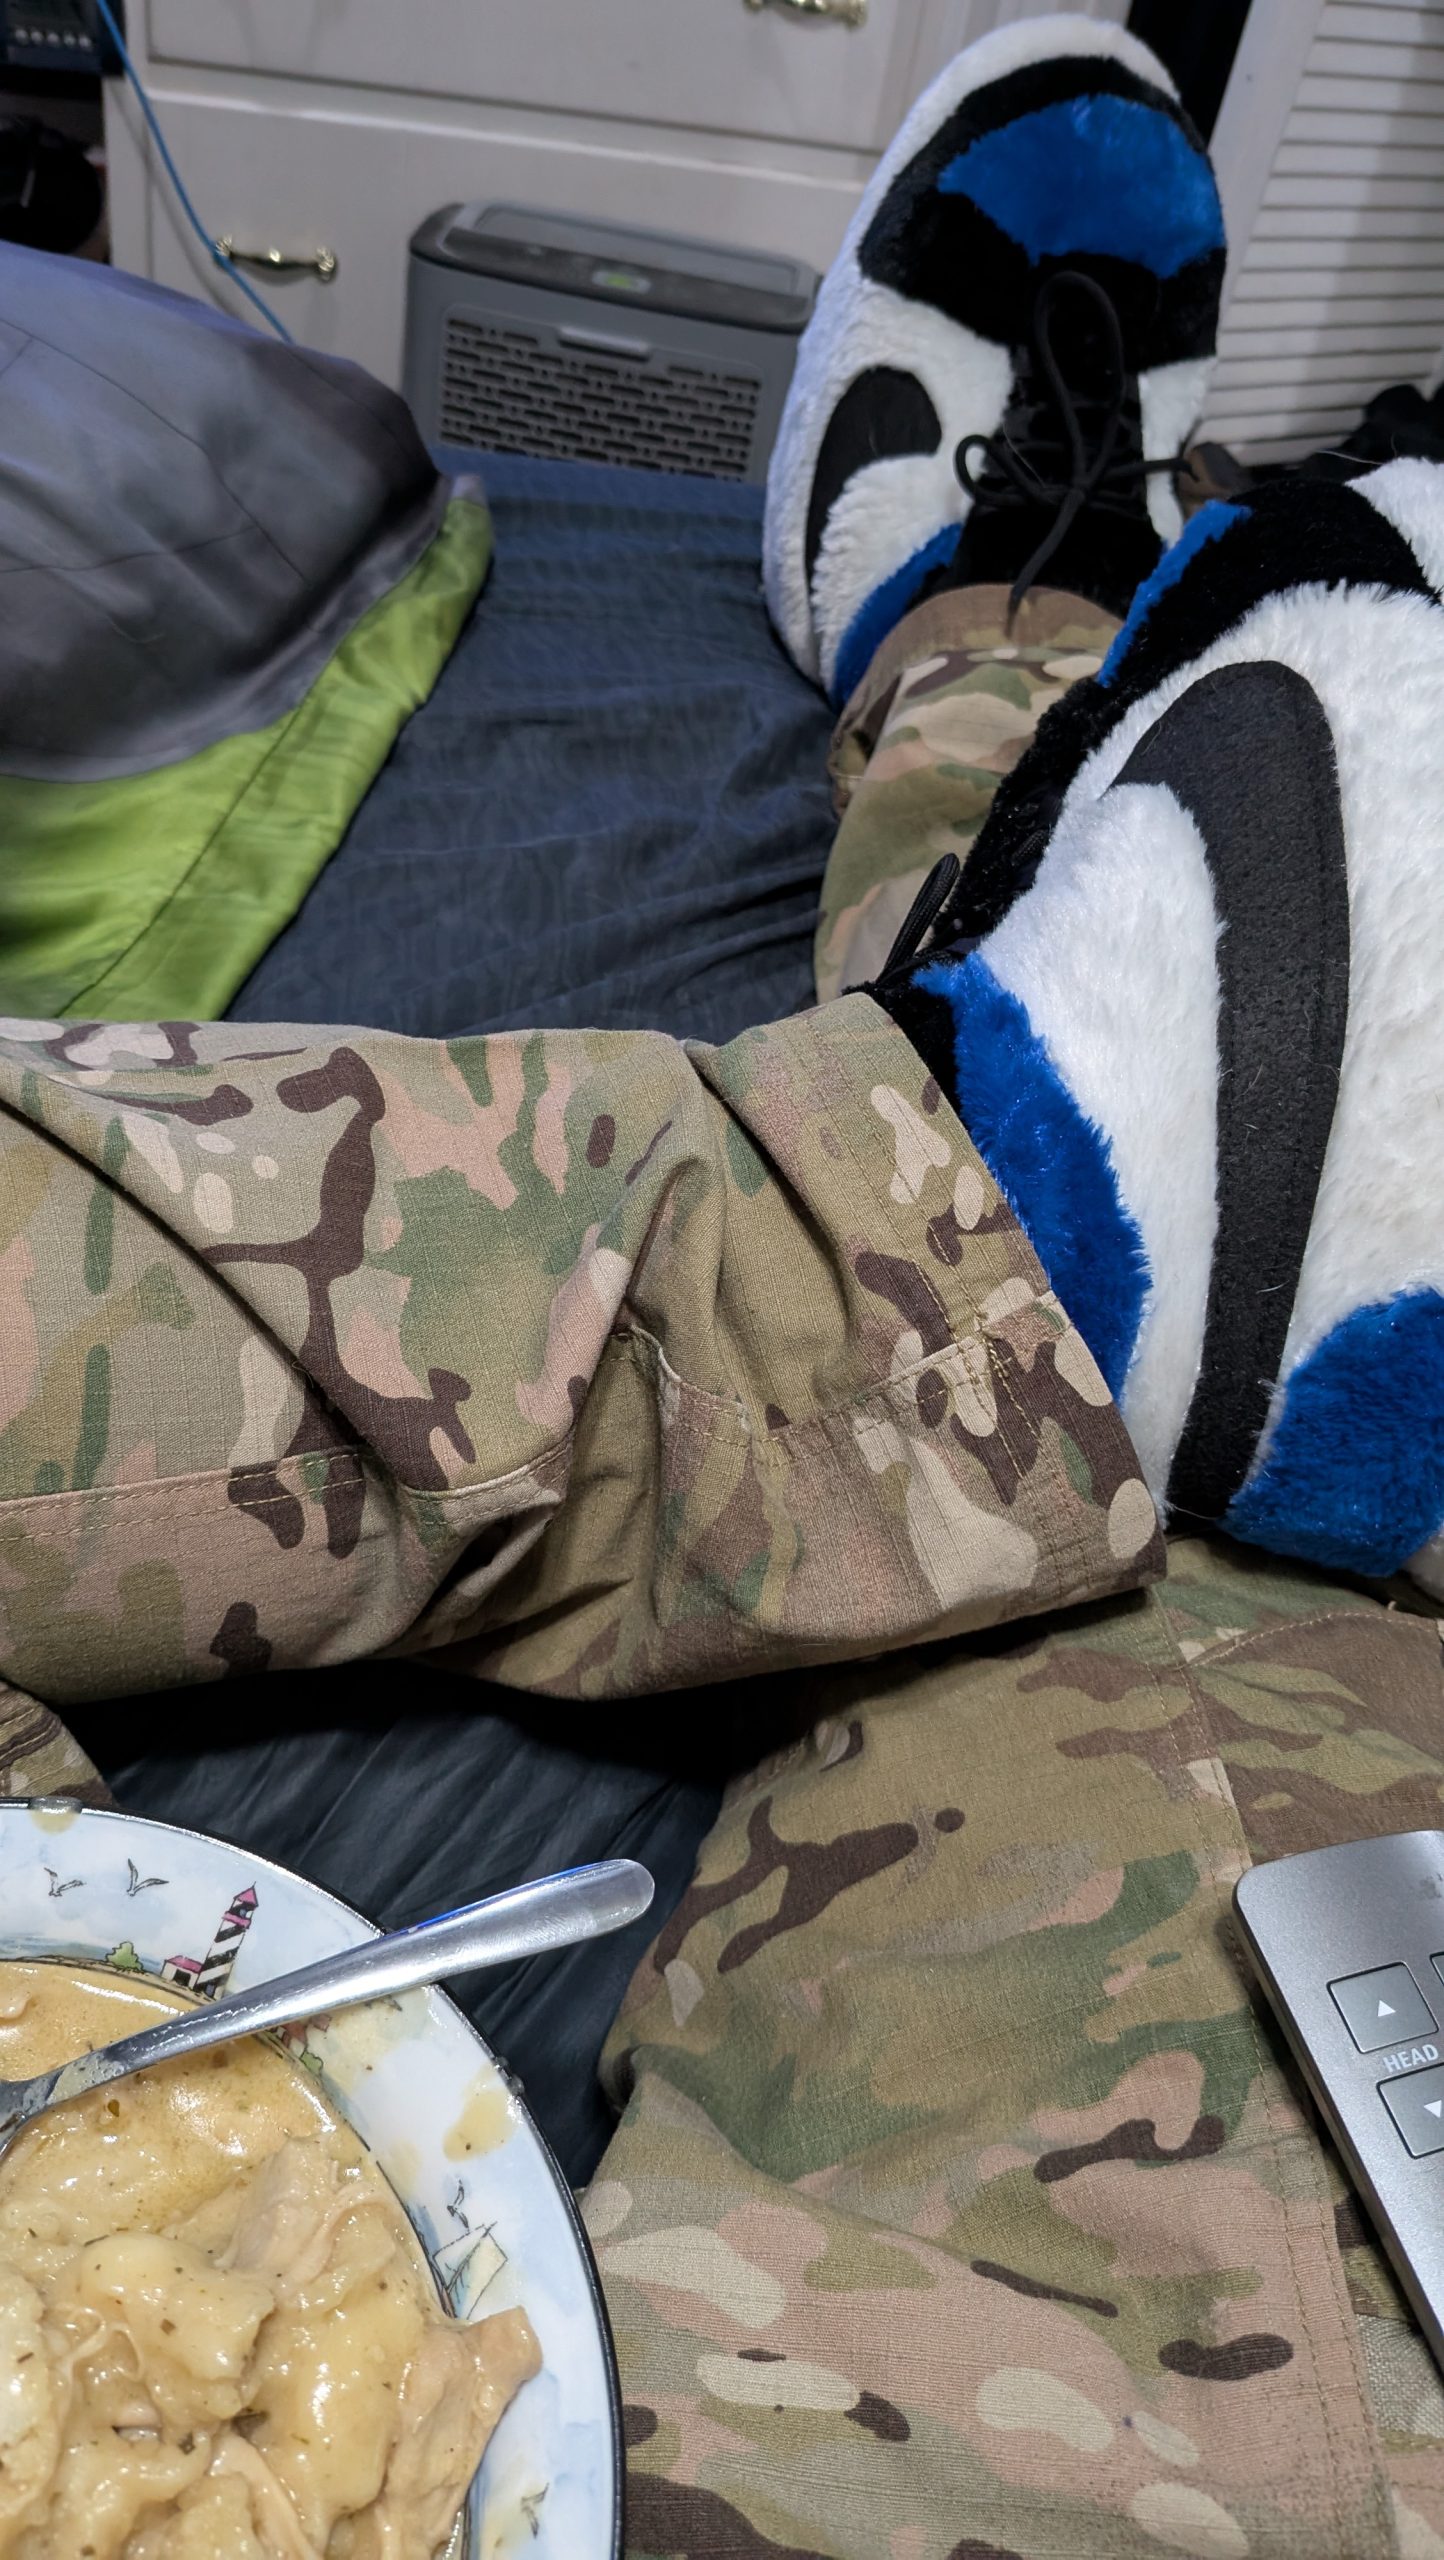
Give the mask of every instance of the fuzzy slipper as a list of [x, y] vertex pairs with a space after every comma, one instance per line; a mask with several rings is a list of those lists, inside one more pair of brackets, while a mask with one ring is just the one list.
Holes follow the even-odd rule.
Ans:
[[1219, 1524], [1237, 1537], [1334, 1568], [1384, 1576], [1404, 1565], [1444, 1596], [1444, 750], [1444, 466], [1401, 459], [1347, 486], [1286, 480], [1200, 512], [1141, 593], [1098, 678], [1073, 688], [1000, 790], [965, 874], [945, 872], [875, 991], [942, 1077], [1117, 1397], [1154, 1496], [1176, 1525]]
[[917, 102], [869, 184], [804, 335], [769, 474], [764, 544], [765, 581], [773, 618], [796, 662], [840, 700], [860, 678], [880, 640], [929, 583], [963, 578], [1025, 585], [1038, 575], [1120, 612], [1181, 523], [1170, 472], [1199, 408], [1214, 344], [1223, 266], [1223, 220], [1210, 164], [1163, 68], [1141, 42], [1109, 23], [1051, 15], [997, 30], [963, 52]]

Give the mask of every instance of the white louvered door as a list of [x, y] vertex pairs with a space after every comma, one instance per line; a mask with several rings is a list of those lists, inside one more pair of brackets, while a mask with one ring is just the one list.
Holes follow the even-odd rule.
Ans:
[[1372, 394], [1400, 380], [1431, 387], [1444, 357], [1444, 0], [1256, 0], [1250, 27], [1219, 122], [1215, 145], [1232, 238], [1246, 244], [1231, 262], [1218, 368], [1207, 411], [1206, 432], [1249, 460], [1291, 459], [1348, 432]]

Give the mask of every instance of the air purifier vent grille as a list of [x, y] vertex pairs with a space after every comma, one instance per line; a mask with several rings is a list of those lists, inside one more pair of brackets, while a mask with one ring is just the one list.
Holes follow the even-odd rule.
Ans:
[[757, 375], [681, 361], [657, 350], [635, 357], [558, 344], [522, 327], [491, 325], [454, 310], [446, 320], [440, 391], [440, 437], [446, 444], [644, 467], [735, 480], [747, 478], [761, 388]]

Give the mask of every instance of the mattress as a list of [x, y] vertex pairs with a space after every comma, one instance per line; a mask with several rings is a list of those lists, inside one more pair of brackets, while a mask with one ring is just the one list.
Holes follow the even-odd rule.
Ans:
[[497, 555], [484, 595], [427, 704], [410, 722], [331, 862], [231, 1006], [233, 1019], [360, 1022], [426, 1037], [532, 1025], [653, 1029], [718, 1040], [811, 1002], [811, 947], [820, 878], [833, 824], [825, 768], [830, 722], [825, 703], [786, 658], [767, 621], [760, 590], [760, 491], [730, 484], [589, 465], [450, 454], [451, 466], [480, 470], [494, 513]]

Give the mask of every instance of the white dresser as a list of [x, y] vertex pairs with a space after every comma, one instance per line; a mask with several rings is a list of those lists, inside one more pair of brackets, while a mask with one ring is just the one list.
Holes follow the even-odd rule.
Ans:
[[[644, 224], [740, 247], [776, 249], [825, 268], [872, 166], [912, 97], [965, 41], [996, 24], [1037, 13], [1037, 0], [833, 0], [862, 10], [862, 23], [775, 0], [363, 0], [130, 0], [131, 44], [186, 182], [208, 227], [245, 250], [273, 248], [304, 261], [335, 258], [329, 283], [312, 267], [264, 286], [296, 337], [356, 359], [390, 382], [399, 379], [408, 239], [419, 220], [446, 202], [487, 197]], [[229, 288], [195, 243], [156, 164], [128, 89], [106, 85], [115, 261], [180, 288], [227, 298]], [[1122, 20], [1127, 0], [1094, 0], [1090, 14]]]
[[[399, 379], [409, 234], [443, 203], [487, 198], [644, 225], [827, 265], [868, 174], [912, 97], [961, 45], [992, 26], [1040, 13], [1034, 0], [568, 0], [129, 0], [132, 47], [204, 220], [240, 247], [337, 261], [329, 284], [311, 266], [267, 286], [294, 335]], [[1232, 248], [1219, 371], [1207, 426], [1244, 453], [1279, 459], [1340, 433], [1385, 382], [1436, 379], [1444, 337], [1444, 0], [1255, 0], [1213, 140]], [[193, 240], [155, 163], [129, 90], [105, 84], [117, 263], [225, 301], [230, 289]], [[1128, 0], [1091, 0], [1092, 14], [1122, 21]]]

